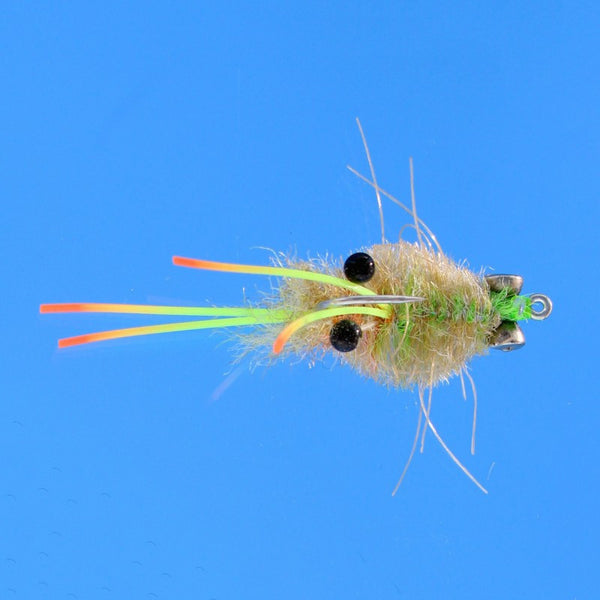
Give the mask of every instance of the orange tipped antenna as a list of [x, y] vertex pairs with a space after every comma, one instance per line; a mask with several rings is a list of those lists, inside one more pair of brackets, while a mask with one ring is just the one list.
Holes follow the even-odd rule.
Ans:
[[218, 262], [176, 256], [172, 257], [173, 265], [206, 270], [263, 275], [293, 278], [314, 281], [353, 291], [359, 295], [370, 296], [374, 294], [373, 291], [363, 286], [341, 278], [325, 274], [318, 272], [280, 267], [248, 265]]

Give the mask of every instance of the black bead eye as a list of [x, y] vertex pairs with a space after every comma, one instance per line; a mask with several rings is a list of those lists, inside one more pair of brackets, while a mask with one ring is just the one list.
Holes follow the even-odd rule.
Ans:
[[348, 280], [354, 283], [363, 283], [369, 281], [373, 276], [375, 272], [375, 264], [373, 258], [365, 252], [359, 252], [351, 255], [347, 258], [344, 264], [344, 274]]
[[362, 335], [362, 331], [358, 324], [353, 321], [348, 319], [343, 319], [332, 326], [330, 333], [330, 342], [333, 347], [340, 352], [349, 352], [353, 350], [357, 347], [359, 340]]

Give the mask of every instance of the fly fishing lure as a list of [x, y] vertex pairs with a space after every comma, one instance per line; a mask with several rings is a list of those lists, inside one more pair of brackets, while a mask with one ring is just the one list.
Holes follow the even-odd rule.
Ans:
[[[471, 453], [474, 449], [477, 396], [467, 365], [473, 356], [485, 354], [490, 347], [506, 351], [522, 347], [526, 340], [517, 322], [529, 319], [545, 319], [553, 309], [550, 299], [542, 294], [521, 295], [523, 280], [519, 275], [479, 275], [445, 255], [434, 234], [416, 214], [413, 167], [410, 159], [411, 203], [410, 209], [378, 185], [366, 140], [360, 123], [357, 119], [371, 174], [371, 180], [350, 167], [351, 171], [375, 190], [381, 226], [381, 243], [352, 254], [341, 265], [325, 259], [300, 261], [277, 254], [271, 266], [240, 265], [173, 256], [174, 265], [207, 270], [281, 277], [281, 284], [258, 306], [230, 307], [195, 307], [91, 303], [41, 304], [40, 313], [125, 313], [203, 317], [195, 320], [90, 333], [58, 340], [59, 348], [118, 338], [180, 331], [251, 326], [253, 330], [239, 335], [244, 351], [263, 350], [272, 358], [292, 354], [317, 358], [332, 350], [359, 372], [387, 386], [406, 388], [417, 387], [420, 407], [416, 432], [409, 457], [394, 492], [398, 489], [414, 454], [420, 435], [422, 451], [426, 430], [430, 430], [454, 462], [485, 493], [484, 488], [449, 449], [430, 419], [432, 388], [456, 374], [460, 377], [465, 397], [464, 374], [471, 383], [474, 402]], [[417, 242], [400, 241], [388, 243], [385, 237], [382, 195], [411, 215], [413, 221], [407, 225], [415, 230]]]

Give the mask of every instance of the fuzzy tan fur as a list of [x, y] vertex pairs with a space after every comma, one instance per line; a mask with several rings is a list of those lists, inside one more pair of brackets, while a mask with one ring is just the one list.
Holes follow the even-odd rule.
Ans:
[[[458, 373], [473, 356], [486, 353], [490, 334], [500, 324], [500, 318], [493, 310], [487, 286], [481, 277], [442, 254], [419, 245], [402, 241], [392, 244], [382, 244], [363, 249], [375, 260], [375, 276], [364, 285], [378, 294], [418, 296], [426, 299], [422, 303], [394, 305], [391, 318], [386, 320], [375, 317], [360, 315], [322, 320], [303, 327], [291, 337], [283, 353], [317, 358], [327, 351], [336, 352], [330, 345], [329, 333], [334, 322], [349, 317], [360, 325], [363, 333], [358, 346], [353, 352], [339, 354], [340, 358], [361, 373], [384, 384], [395, 387], [426, 386], [439, 383]], [[266, 304], [271, 307], [289, 310], [291, 321], [317, 309], [319, 302], [351, 294], [341, 288], [298, 279], [285, 279]], [[241, 336], [244, 348], [254, 350], [261, 346], [268, 350], [281, 329], [281, 325], [268, 325]], [[344, 278], [342, 264], [331, 264], [328, 260], [305, 261], [285, 260], [285, 266], [303, 270], [315, 270]]]

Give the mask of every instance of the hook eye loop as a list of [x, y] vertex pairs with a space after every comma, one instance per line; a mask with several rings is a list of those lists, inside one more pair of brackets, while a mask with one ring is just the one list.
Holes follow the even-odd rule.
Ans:
[[541, 320], [545, 319], [549, 316], [552, 311], [552, 302], [549, 297], [543, 294], [538, 293], [530, 294], [531, 306], [531, 318], [537, 320]]

